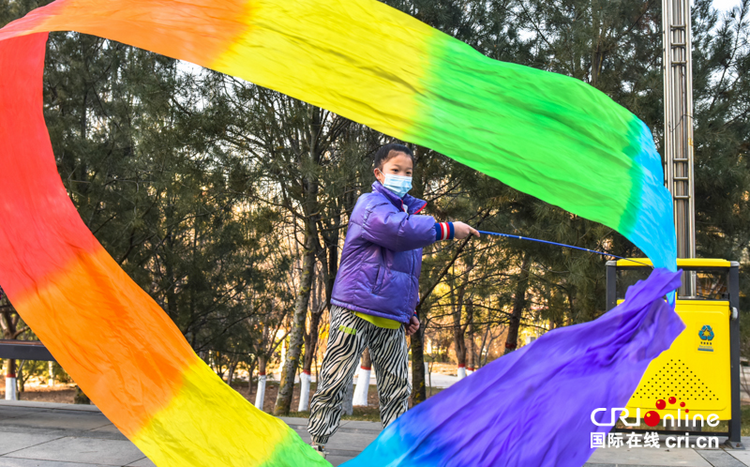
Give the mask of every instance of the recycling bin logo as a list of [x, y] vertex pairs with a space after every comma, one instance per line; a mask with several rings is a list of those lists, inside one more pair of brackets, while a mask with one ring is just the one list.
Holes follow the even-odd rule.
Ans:
[[710, 325], [704, 325], [699, 332], [699, 336], [701, 340], [707, 341], [711, 341], [714, 337], [714, 332], [711, 327]]

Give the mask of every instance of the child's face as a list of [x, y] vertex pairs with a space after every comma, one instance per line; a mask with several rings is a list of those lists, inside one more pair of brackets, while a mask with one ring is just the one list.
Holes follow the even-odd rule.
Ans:
[[406, 154], [400, 152], [382, 164], [382, 170], [377, 168], [373, 170], [378, 181], [382, 184], [385, 182], [385, 175], [388, 174], [402, 176], [412, 177], [413, 167], [413, 160]]

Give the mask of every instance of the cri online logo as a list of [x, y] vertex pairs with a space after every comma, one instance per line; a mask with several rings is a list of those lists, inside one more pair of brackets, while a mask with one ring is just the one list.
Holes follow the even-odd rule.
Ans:
[[[628, 423], [627, 418], [630, 414], [627, 408], [612, 408], [610, 412], [610, 418], [609, 422], [597, 421], [595, 417], [597, 413], [607, 412], [607, 408], [597, 408], [592, 411], [591, 416], [591, 421], [597, 426], [614, 426], [618, 418], [625, 426], [638, 426], [641, 422], [641, 408], [636, 408], [636, 419], [634, 423]], [[662, 419], [665, 421], [669, 420], [675, 424], [675, 416], [671, 414], [667, 414], [662, 417], [657, 411], [652, 410], [647, 412], [643, 419], [644, 423], [650, 427], [655, 427]], [[683, 423], [687, 427], [690, 421], [689, 409], [685, 408], [686, 406], [685, 402], [680, 402], [678, 406], [669, 408], [671, 411], [677, 409], [676, 423], [678, 427]], [[719, 417], [715, 414], [709, 414], [705, 421], [711, 427], [717, 427], [719, 423]], [[692, 416], [693, 427], [697, 426], [699, 420], [702, 427], [704, 420], [703, 415], [697, 414]], [[660, 399], [655, 404], [657, 410], [663, 410], [667, 409], [667, 401]], [[668, 398], [668, 402], [670, 406], [677, 405], [677, 398], [673, 396]], [[617, 411], [621, 411], [619, 419], [616, 414]], [[682, 416], [684, 413], [684, 421]]]

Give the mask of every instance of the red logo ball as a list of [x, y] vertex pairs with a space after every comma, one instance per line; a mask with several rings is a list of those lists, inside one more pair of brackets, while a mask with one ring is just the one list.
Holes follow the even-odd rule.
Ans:
[[648, 426], [653, 427], [657, 425], [660, 421], [660, 415], [655, 411], [649, 411], [645, 416], [644, 421]]

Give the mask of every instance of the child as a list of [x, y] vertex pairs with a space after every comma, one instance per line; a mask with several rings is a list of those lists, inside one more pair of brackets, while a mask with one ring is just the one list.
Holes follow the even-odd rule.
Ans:
[[308, 429], [315, 449], [325, 456], [324, 446], [338, 427], [342, 411], [341, 405], [349, 382], [353, 378], [359, 358], [365, 348], [369, 348], [376, 375], [382, 425], [386, 427], [407, 410], [411, 386], [408, 380], [408, 352], [405, 337], [416, 332], [421, 325], [414, 311], [418, 301], [422, 248], [439, 240], [465, 238], [472, 234], [480, 236], [476, 230], [461, 222], [436, 223], [433, 217], [417, 214], [424, 209], [426, 202], [405, 194], [410, 190], [414, 158], [410, 148], [397, 144], [389, 144], [380, 148], [374, 158], [374, 173], [377, 181], [372, 184], [373, 191], [360, 196], [351, 215], [339, 269], [332, 292], [330, 332], [317, 390], [312, 399]]

